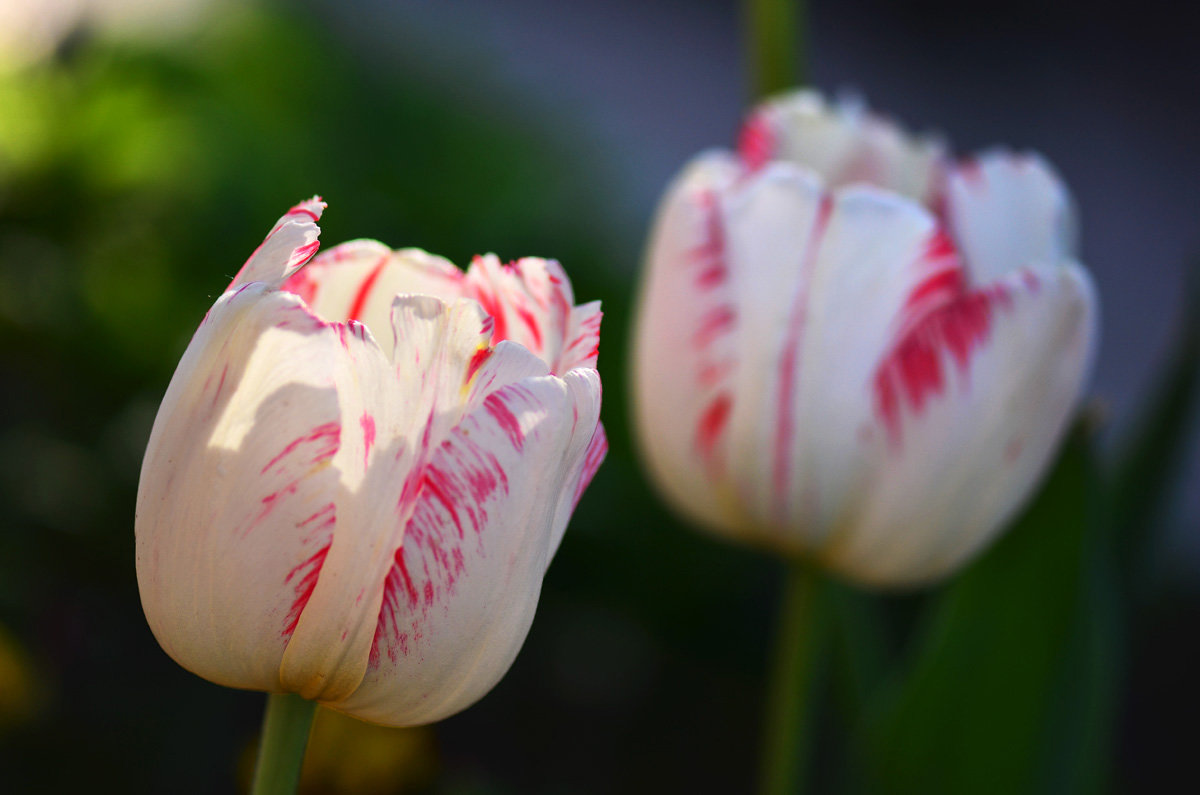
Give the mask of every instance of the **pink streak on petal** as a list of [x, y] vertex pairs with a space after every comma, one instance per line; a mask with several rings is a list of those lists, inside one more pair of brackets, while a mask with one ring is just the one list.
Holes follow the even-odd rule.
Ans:
[[298, 296], [308, 304], [312, 304], [317, 294], [319, 286], [318, 282], [311, 274], [312, 266], [298, 269], [286, 279], [281, 288]]
[[711, 401], [702, 413], [697, 424], [696, 441], [697, 449], [700, 455], [707, 459], [712, 459], [717, 441], [726, 426], [730, 416], [732, 407], [732, 398], [727, 392], [721, 392]]
[[309, 207], [304, 204], [299, 204], [289, 209], [287, 215], [305, 215], [314, 222], [318, 222], [320, 217], [318, 213], [309, 208]]
[[695, 312], [696, 326], [692, 331], [691, 341], [696, 353], [696, 384], [703, 389], [720, 391], [706, 396], [708, 402], [696, 425], [695, 448], [710, 469], [719, 470], [721, 464], [717, 460], [718, 442], [732, 406], [732, 393], [719, 387], [734, 371], [736, 365], [728, 348], [718, 343], [736, 331], [737, 313], [725, 290], [729, 277], [725, 232], [722, 213], [715, 193], [706, 191], [696, 197], [696, 204], [703, 214], [698, 242], [689, 249], [686, 264], [694, 270], [694, 282], [708, 308]]
[[[384, 584], [384, 593], [372, 646], [370, 665], [378, 665], [385, 656], [392, 661], [417, 650], [429, 611], [454, 593], [457, 581], [465, 574], [467, 557], [478, 558], [482, 553], [482, 537], [489, 525], [488, 506], [509, 493], [508, 477], [494, 454], [472, 441], [471, 430], [478, 432], [480, 419], [473, 417], [464, 421], [461, 431], [440, 446], [418, 479], [419, 486], [414, 495], [415, 505], [404, 532], [403, 541]], [[491, 419], [501, 425], [506, 421], [489, 412]]]
[[290, 637], [294, 632], [304, 608], [311, 597], [332, 541], [332, 532], [336, 522], [336, 507], [334, 503], [329, 503], [306, 518], [297, 523], [296, 528], [302, 535], [301, 542], [304, 545], [316, 544], [316, 551], [308, 558], [293, 568], [285, 577], [284, 585], [292, 584], [295, 596], [286, 618], [286, 622], [281, 634], [285, 638]]
[[918, 320], [910, 324], [881, 362], [874, 377], [875, 411], [887, 429], [893, 448], [901, 442], [902, 409], [906, 408], [915, 415], [920, 415], [931, 399], [943, 394], [947, 386], [947, 357], [964, 377], [968, 373], [971, 359], [989, 340], [995, 311], [1011, 307], [1011, 295], [1004, 285], [995, 286], [967, 293], [928, 312]]
[[260, 474], [265, 474], [302, 445], [317, 443], [317, 447], [310, 462], [315, 463], [331, 456], [337, 451], [340, 440], [340, 425], [336, 422], [329, 422], [313, 428], [307, 433], [295, 439], [287, 445], [261, 469]]
[[520, 427], [519, 421], [506, 404], [501, 393], [497, 392], [488, 396], [484, 402], [485, 409], [495, 420], [508, 437], [514, 448], [519, 451], [523, 448], [524, 440], [524, 435]]
[[751, 172], [759, 170], [772, 159], [776, 143], [776, 137], [772, 126], [765, 114], [757, 111], [747, 119], [740, 131], [737, 148], [740, 157], [747, 170]]
[[737, 317], [730, 306], [721, 305], [703, 315], [699, 328], [694, 333], [692, 341], [695, 348], [700, 349], [707, 348], [717, 337], [733, 328]]
[[608, 442], [603, 425], [598, 424], [587, 449], [584, 455], [582, 473], [573, 498], [573, 508], [576, 506], [605, 458], [608, 450]]
[[311, 597], [324, 562], [331, 545], [327, 542], [307, 559], [292, 569], [286, 577], [284, 583], [289, 584], [295, 578], [295, 597], [287, 616], [286, 623], [282, 631], [282, 636], [287, 639], [294, 633], [304, 608]]
[[288, 270], [298, 268], [314, 256], [320, 248], [320, 240], [314, 240], [313, 242], [299, 247], [294, 250], [288, 262]]
[[477, 350], [470, 360], [466, 371], [465, 380], [467, 383], [472, 379], [492, 353], [492, 349], [484, 347]]
[[373, 287], [387, 263], [389, 259], [385, 256], [376, 264], [361, 284], [348, 312], [347, 320], [360, 320], [364, 308]]
[[360, 424], [362, 429], [364, 441], [364, 469], [368, 466], [371, 449], [375, 441], [376, 435], [376, 427], [374, 417], [368, 413], [364, 412], [360, 418]]
[[523, 298], [521, 303], [517, 303], [514, 308], [519, 318], [528, 329], [531, 339], [532, 346], [531, 350], [538, 352], [543, 351], [543, 340], [540, 326], [532, 312], [524, 305]]
[[[495, 293], [492, 285], [484, 282], [482, 278], [476, 279], [468, 279], [464, 285], [464, 296], [477, 300], [488, 316], [492, 317], [494, 323], [492, 340], [493, 344], [510, 338], [507, 332], [506, 319], [504, 309]], [[472, 271], [483, 275], [484, 261], [482, 257], [476, 256], [472, 263]]]
[[795, 431], [795, 402], [800, 363], [799, 356], [807, 319], [808, 284], [832, 211], [832, 196], [824, 194], [811, 229], [808, 244], [801, 263], [801, 278], [797, 286], [785, 339], [779, 362], [779, 385], [776, 424], [777, 429], [772, 476], [772, 485], [777, 505], [781, 512], [786, 501], [790, 476], [792, 444]]

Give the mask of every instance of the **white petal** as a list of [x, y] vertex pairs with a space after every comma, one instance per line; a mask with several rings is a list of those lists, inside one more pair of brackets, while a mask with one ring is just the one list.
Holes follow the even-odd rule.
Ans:
[[1015, 270], [1029, 267], [1051, 269], [1075, 254], [1076, 234], [1073, 206], [1066, 188], [1048, 163], [1036, 155], [996, 151], [950, 166], [946, 176], [946, 214], [951, 233], [963, 253], [973, 285], [990, 283]]
[[311, 258], [318, 251], [320, 230], [317, 223], [326, 205], [318, 196], [293, 207], [279, 220], [263, 242], [248, 259], [227, 289], [231, 290], [250, 282], [264, 282], [276, 287]]
[[[460, 299], [450, 305], [432, 296], [396, 296], [391, 321], [395, 330], [394, 362], [366, 369], [355, 366], [364, 353], [351, 345], [341, 383], [342, 406], [348, 418], [361, 418], [361, 433], [344, 432], [353, 446], [344, 446], [335, 461], [343, 473], [337, 504], [338, 525], [316, 583], [282, 661], [281, 680], [285, 688], [312, 699], [337, 702], [355, 692], [367, 668], [387, 581], [426, 482], [427, 468], [467, 411], [488, 398], [488, 393], [530, 372], [545, 373], [545, 364], [516, 345], [487, 349], [489, 320], [475, 301]], [[471, 373], [472, 366], [488, 372], [485, 381]], [[372, 344], [371, 350], [381, 362], [384, 358]]]
[[575, 308], [572, 287], [557, 261], [528, 257], [504, 266], [493, 253], [474, 259], [465, 276], [462, 294], [479, 302], [494, 321], [494, 340], [513, 340], [544, 360], [552, 373], [563, 374], [573, 367], [594, 365], [599, 332], [599, 303], [594, 303]]
[[601, 319], [602, 315], [601, 306], [599, 300], [573, 307], [570, 317], [562, 348], [556, 363], [551, 367], [551, 371], [557, 374], [563, 374], [575, 368], [595, 369], [597, 365]]
[[724, 224], [717, 196], [742, 174], [741, 166], [730, 154], [716, 153], [699, 156], [670, 188], [656, 220], [648, 250], [644, 280], [636, 314], [633, 365], [634, 408], [641, 451], [651, 476], [676, 508], [702, 524], [732, 533], [742, 527], [733, 503], [720, 495], [728, 414], [736, 375], [732, 335], [738, 320], [730, 288]]
[[862, 510], [842, 536], [832, 539], [827, 554], [833, 564], [856, 579], [881, 584], [920, 583], [946, 574], [985, 545], [1026, 500], [1058, 446], [1086, 377], [1096, 343], [1096, 309], [1094, 289], [1085, 271], [1074, 264], [1039, 272], [1022, 271], [937, 310], [901, 339], [880, 365], [877, 384], [878, 432], [867, 443], [877, 460], [874, 475], [861, 492]]
[[864, 183], [888, 189], [919, 201], [927, 200], [933, 187], [936, 167], [944, 155], [940, 142], [925, 138], [910, 138], [895, 124], [868, 111], [862, 102], [847, 98], [830, 105], [818, 92], [803, 90], [779, 96], [760, 105], [750, 117], [742, 133], [739, 148], [747, 164], [754, 170], [772, 160], [783, 160], [814, 170], [830, 189], [854, 183]]
[[342, 352], [340, 331], [309, 316], [299, 299], [256, 282], [221, 296], [199, 328], [176, 370], [156, 419], [142, 469], [136, 520], [137, 570], [143, 605], [151, 627], [164, 649], [184, 667], [227, 686], [279, 690], [279, 663], [327, 552], [335, 522], [339, 472], [333, 461], [346, 443], [338, 390], [330, 365]]
[[449, 261], [418, 249], [393, 250], [376, 241], [360, 240], [343, 244], [320, 254], [305, 267], [296, 272], [284, 283], [283, 288], [302, 297], [319, 316], [332, 321], [358, 320], [366, 324], [390, 355], [392, 338], [390, 318], [393, 299], [399, 294], [423, 294], [450, 300], [460, 296], [462, 273]]
[[385, 345], [392, 335], [386, 333], [392, 300], [398, 294], [431, 295], [449, 303], [463, 297], [477, 301], [492, 319], [491, 343], [514, 340], [544, 360], [553, 373], [562, 374], [575, 367], [595, 367], [601, 313], [598, 301], [576, 307], [570, 282], [557, 261], [527, 257], [503, 266], [494, 254], [476, 258], [465, 274], [448, 261], [418, 249], [393, 250], [375, 241], [363, 240], [344, 244], [324, 253], [289, 278], [283, 288], [302, 296], [319, 315], [329, 320], [361, 319]]
[[962, 270], [931, 215], [914, 203], [866, 186], [826, 193], [805, 171], [775, 164], [730, 197], [726, 206], [731, 282], [742, 322], [736, 335], [739, 373], [729, 424], [729, 469], [751, 522], [772, 544], [803, 550], [815, 547], [844, 520], [848, 497], [855, 492], [867, 465], [853, 442], [874, 416], [869, 388], [874, 366], [893, 336], [906, 304], [936, 299], [945, 284], [960, 285]]
[[368, 720], [393, 725], [413, 725], [441, 719], [471, 704], [489, 690], [511, 665], [532, 621], [543, 576], [557, 541], [564, 502], [570, 503], [598, 417], [599, 382], [592, 371], [574, 371], [564, 380], [552, 376], [528, 379], [493, 392], [453, 430], [424, 471], [419, 498], [387, 582], [372, 662], [361, 687], [352, 696], [328, 705]]

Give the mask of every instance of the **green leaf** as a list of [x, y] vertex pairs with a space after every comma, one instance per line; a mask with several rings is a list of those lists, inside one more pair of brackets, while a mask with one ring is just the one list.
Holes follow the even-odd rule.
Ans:
[[1181, 327], [1167, 363], [1151, 395], [1121, 446], [1112, 475], [1110, 516], [1115, 530], [1118, 556], [1125, 585], [1135, 596], [1146, 590], [1147, 571], [1154, 534], [1151, 529], [1161, 521], [1163, 509], [1172, 488], [1177, 485], [1181, 462], [1189, 440], [1193, 440], [1197, 407], [1200, 403], [1200, 263], [1188, 271], [1189, 288], [1184, 303]]
[[1088, 722], [1103, 716], [1105, 694], [1111, 693], [1111, 605], [1104, 602], [1113, 591], [1103, 579], [1106, 547], [1094, 503], [1096, 484], [1094, 458], [1086, 429], [1081, 425], [1070, 436], [1040, 495], [995, 547], [931, 600], [925, 631], [918, 636], [910, 666], [885, 697], [868, 733], [868, 752], [874, 792], [967, 793], [1059, 792], [1088, 791], [1098, 786], [1105, 772], [1099, 762], [1107, 735], [1102, 725]]

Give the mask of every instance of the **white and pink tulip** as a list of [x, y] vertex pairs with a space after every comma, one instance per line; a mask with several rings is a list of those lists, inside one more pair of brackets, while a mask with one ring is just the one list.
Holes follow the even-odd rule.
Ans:
[[792, 554], [811, 555], [854, 580], [879, 585], [915, 584], [946, 576], [991, 540], [1031, 494], [1058, 447], [1087, 377], [1097, 340], [1097, 299], [1090, 277], [1074, 258], [1072, 206], [1067, 191], [1050, 167], [1038, 156], [995, 151], [955, 163], [935, 140], [914, 139], [853, 103], [830, 104], [807, 90], [766, 102], [750, 115], [736, 152], [716, 151], [699, 155], [668, 190], [653, 230], [635, 333], [635, 419], [644, 457], [658, 487], [681, 512], [718, 533]]
[[464, 274], [446, 260], [415, 249], [394, 251], [372, 240], [347, 243], [314, 258], [323, 203], [314, 198], [286, 213], [205, 317], [178, 365], [155, 421], [142, 470], [136, 517], [137, 576], [146, 617], [162, 648], [184, 667], [221, 685], [300, 695], [369, 721], [410, 726], [442, 719], [481, 698], [509, 669], [531, 625], [543, 577], [576, 504], [606, 453], [606, 439], [599, 419], [601, 384], [595, 369], [600, 319], [598, 303], [575, 306], [570, 283], [558, 263], [530, 257], [504, 266], [493, 256], [479, 257]]

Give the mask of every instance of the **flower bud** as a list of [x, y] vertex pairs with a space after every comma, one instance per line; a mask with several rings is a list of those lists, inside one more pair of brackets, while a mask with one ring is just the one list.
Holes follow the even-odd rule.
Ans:
[[138, 583], [147, 620], [162, 647], [187, 670], [226, 686], [297, 694], [366, 720], [397, 726], [434, 722], [482, 698], [510, 666], [530, 627], [544, 574], [576, 503], [605, 455], [606, 441], [599, 419], [601, 384], [595, 368], [600, 316], [598, 303], [575, 306], [570, 284], [557, 262], [529, 258], [504, 266], [493, 256], [477, 258], [465, 274], [443, 259], [415, 249], [395, 251], [372, 241], [350, 242], [314, 258], [322, 203], [314, 198], [285, 214], [205, 317], [178, 365], [156, 418], [143, 465], [137, 502], [136, 545]]
[[954, 163], [936, 141], [910, 138], [853, 102], [830, 106], [814, 92], [797, 92], [766, 103], [751, 114], [736, 152], [715, 151], [699, 155], [668, 189], [652, 232], [635, 332], [634, 413], [645, 461], [660, 490], [682, 513], [717, 533], [789, 554], [814, 556], [853, 580], [880, 585], [920, 584], [953, 572], [989, 541], [1023, 504], [1049, 465], [1084, 385], [1097, 338], [1096, 299], [1090, 276], [1075, 260], [1072, 209], [1066, 188], [1039, 156], [996, 151]]

